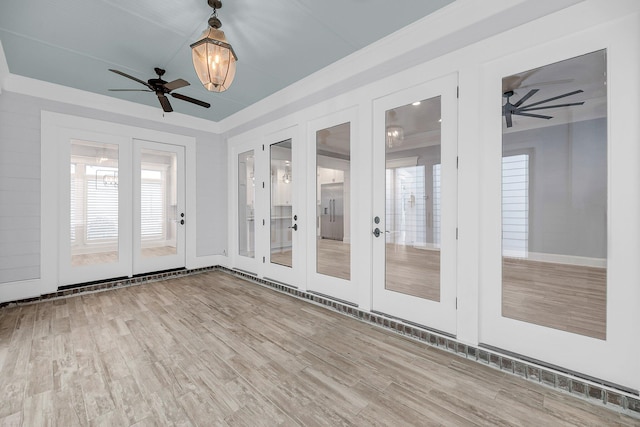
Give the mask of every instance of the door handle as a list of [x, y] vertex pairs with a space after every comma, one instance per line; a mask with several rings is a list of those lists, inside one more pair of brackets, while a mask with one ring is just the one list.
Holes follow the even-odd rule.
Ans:
[[185, 224], [185, 220], [183, 219], [181, 219], [180, 222], [181, 225], [184, 225]]
[[292, 230], [297, 231], [298, 227], [297, 228], [297, 224], [292, 225], [294, 226], [290, 226], [287, 228], [294, 229]]
[[381, 232], [379, 228], [375, 228], [373, 231], [373, 234], [376, 238], [380, 236], [381, 234]]

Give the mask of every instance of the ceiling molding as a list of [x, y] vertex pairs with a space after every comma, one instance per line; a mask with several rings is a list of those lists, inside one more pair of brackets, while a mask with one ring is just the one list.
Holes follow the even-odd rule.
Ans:
[[[275, 110], [287, 108], [295, 103], [294, 111], [298, 111], [313, 104], [340, 94], [344, 89], [346, 81], [350, 89], [365, 85], [397, 71], [392, 62], [396, 60], [405, 68], [425, 62], [536, 19], [569, 7], [586, 0], [560, 0], [552, 2], [531, 2], [527, 0], [516, 0], [506, 3], [502, 0], [459, 0], [357, 51], [220, 121], [221, 131], [236, 134], [271, 121]], [[382, 55], [378, 52], [394, 52], [393, 57]], [[421, 54], [419, 58], [415, 54], [419, 50]]]
[[[102, 111], [130, 116], [135, 118], [152, 121], [169, 125], [184, 127], [191, 129], [219, 134], [219, 123], [175, 112], [163, 113], [161, 108], [148, 106], [95, 93], [8, 73], [2, 81], [2, 88], [6, 91], [69, 104]], [[0, 62], [0, 79], [2, 76], [1, 63]]]

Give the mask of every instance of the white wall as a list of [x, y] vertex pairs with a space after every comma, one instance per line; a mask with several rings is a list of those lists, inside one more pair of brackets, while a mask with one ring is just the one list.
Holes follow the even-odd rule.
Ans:
[[[213, 255], [227, 248], [227, 238], [236, 239], [234, 230], [229, 237], [226, 230], [237, 215], [233, 184], [235, 144], [226, 149], [226, 142], [242, 144], [242, 152], [270, 141], [267, 135], [277, 135], [293, 128], [296, 135], [304, 135], [310, 121], [349, 108], [357, 117], [352, 147], [352, 189], [355, 223], [351, 234], [353, 247], [352, 282], [358, 286], [356, 296], [360, 309], [371, 309], [372, 257], [372, 171], [373, 100], [444, 76], [456, 73], [460, 88], [458, 111], [458, 198], [457, 283], [456, 338], [471, 345], [489, 344], [640, 390], [640, 366], [636, 363], [640, 348], [636, 327], [640, 322], [640, 268], [636, 260], [640, 257], [640, 173], [636, 163], [640, 157], [639, 101], [637, 77], [640, 73], [639, 42], [640, 4], [635, 0], [568, 0], [546, 1], [460, 0], [446, 8], [330, 66], [221, 122], [215, 131], [203, 131], [171, 118], [168, 125], [143, 113], [130, 117], [118, 113], [115, 101], [100, 98], [100, 110], [91, 108], [94, 97], [61, 88], [37, 92], [38, 84], [18, 85], [0, 69], [0, 78], [6, 77], [0, 96], [0, 114], [9, 116], [8, 136], [25, 133], [28, 155], [38, 152], [40, 138], [36, 117], [42, 109], [196, 137], [199, 153], [214, 157], [214, 167], [197, 156], [198, 228], [204, 235], [197, 243], [197, 252], [208, 262], [230, 263], [229, 259]], [[603, 342], [500, 317], [500, 241], [501, 77], [602, 48], [609, 49], [609, 168], [607, 340]], [[0, 141], [1, 164], [23, 162], [28, 170], [23, 176], [15, 172], [0, 172], [0, 192], [15, 183], [33, 191], [33, 196], [9, 194], [9, 204], [25, 202], [25, 217], [39, 210], [39, 200], [28, 180], [37, 179], [37, 164], [21, 158], [11, 142]], [[16, 216], [1, 198], [0, 231]], [[315, 212], [302, 212], [301, 225], [315, 216]], [[301, 289], [305, 289], [306, 274], [297, 275]], [[20, 277], [32, 277], [34, 272], [24, 269]], [[56, 99], [73, 99], [75, 105], [62, 103]], [[0, 257], [14, 255], [11, 248]], [[35, 233], [34, 223], [24, 225]], [[220, 199], [209, 197], [220, 190]], [[304, 198], [304, 186], [296, 197]], [[6, 152], [12, 161], [4, 162]]]
[[[487, 16], [483, 8], [497, 6], [496, 2], [458, 2], [441, 14], [428, 18], [321, 71], [221, 122], [221, 130], [226, 130], [231, 152], [236, 144], [261, 143], [265, 136], [293, 126], [299, 127], [303, 136], [309, 123], [337, 111], [352, 109], [358, 110], [358, 131], [353, 140], [351, 162], [356, 173], [352, 185], [358, 221], [352, 232], [353, 256], [358, 267], [353, 273], [358, 289], [356, 301], [361, 309], [370, 309], [372, 294], [372, 228], [371, 147], [373, 139], [372, 103], [381, 97], [457, 72], [460, 91], [458, 110], [458, 200], [457, 281], [454, 285], [457, 291], [457, 339], [473, 345], [487, 344], [640, 390], [640, 367], [632, 360], [640, 351], [634, 325], [640, 323], [640, 290], [632, 284], [640, 282], [640, 271], [631, 259], [640, 257], [638, 218], [640, 214], [637, 197], [640, 191], [637, 167], [629, 169], [632, 161], [619, 153], [626, 150], [637, 163], [639, 131], [636, 118], [640, 110], [636, 97], [629, 98], [629, 93], [637, 93], [639, 4], [635, 1], [586, 0], [573, 6], [554, 2], [514, 2]], [[501, 174], [501, 77], [604, 48], [608, 49], [609, 126], [606, 130], [608, 137], [608, 233], [596, 237], [577, 251], [583, 256], [603, 257], [603, 240], [608, 242], [608, 263], [607, 338], [605, 342], [521, 322], [504, 321], [500, 314], [501, 240], [500, 190]], [[584, 123], [576, 127], [587, 141], [590, 133], [602, 133], [603, 129]], [[482, 31], [498, 21], [514, 24], [490, 35]], [[379, 53], [397, 49], [398, 56], [384, 61]], [[302, 140], [308, 153], [313, 151], [313, 139]], [[584, 221], [601, 221], [603, 213], [598, 212]], [[294, 284], [304, 290], [308, 279], [301, 279]], [[467, 22], [467, 32], [454, 28], [461, 22]], [[602, 201], [602, 188], [598, 188], [593, 196]], [[576, 252], [577, 248], [559, 248], [563, 252]], [[623, 170], [631, 177], [622, 184]], [[305, 214], [310, 222], [314, 213], [309, 209]], [[557, 6], [556, 12], [546, 9], [553, 3]], [[231, 201], [229, 216], [236, 215]], [[260, 272], [260, 266], [243, 268]], [[627, 232], [621, 223], [626, 218]]]
[[591, 120], [504, 134], [503, 140], [503, 154], [526, 152], [530, 153], [529, 248], [529, 252], [601, 259], [606, 258], [607, 170], [607, 136], [606, 119]]
[[[228, 242], [226, 205], [220, 201], [227, 201], [227, 145], [216, 133], [118, 114], [21, 94], [4, 90], [0, 96], [0, 208], [0, 282], [6, 284], [4, 288], [0, 284], [0, 301], [34, 296], [30, 293], [20, 294], [20, 282], [40, 278], [40, 198], [40, 148], [41, 144], [40, 121], [41, 111], [45, 110], [120, 124], [194, 137], [196, 141], [196, 164], [190, 166], [196, 168], [196, 204], [198, 214], [196, 218], [197, 234], [194, 244], [196, 256], [202, 258], [204, 265], [212, 265], [218, 262], [210, 257], [226, 253]], [[10, 288], [19, 290], [4, 294]]]

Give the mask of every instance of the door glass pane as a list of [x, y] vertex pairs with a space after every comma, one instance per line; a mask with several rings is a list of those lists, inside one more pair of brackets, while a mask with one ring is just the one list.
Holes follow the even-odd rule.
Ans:
[[385, 127], [386, 131], [386, 222], [386, 264], [385, 289], [435, 301], [440, 301], [440, 227], [441, 103], [440, 97], [434, 97], [386, 111]]
[[607, 118], [606, 51], [602, 50], [503, 78], [502, 189], [502, 316], [600, 339], [606, 339], [607, 187]]
[[271, 191], [270, 247], [271, 251], [270, 262], [290, 267], [292, 267], [292, 227], [294, 223], [292, 216], [292, 187], [293, 183], [292, 166], [292, 150], [291, 139], [270, 145]]
[[153, 257], [177, 254], [177, 223], [180, 219], [177, 210], [177, 153], [155, 150], [141, 149], [141, 155], [140, 222], [141, 253], [142, 257]]
[[255, 197], [254, 152], [251, 150], [238, 155], [238, 231], [239, 255], [247, 257], [254, 258], [255, 254], [255, 234], [254, 207]]
[[118, 261], [118, 145], [75, 140], [71, 140], [70, 176], [70, 228], [71, 250], [71, 265], [75, 267], [97, 264], [114, 263]]
[[345, 123], [330, 128], [322, 129], [316, 132], [316, 157], [317, 167], [316, 198], [317, 216], [316, 220], [317, 250], [317, 272], [323, 274], [349, 280], [350, 276], [350, 144], [350, 123]]

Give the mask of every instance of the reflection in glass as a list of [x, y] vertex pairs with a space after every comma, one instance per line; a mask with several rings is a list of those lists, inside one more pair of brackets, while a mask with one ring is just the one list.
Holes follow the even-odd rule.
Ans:
[[177, 254], [177, 223], [180, 219], [177, 210], [177, 157], [176, 153], [164, 151], [141, 149], [141, 169], [140, 208], [141, 256], [147, 258]]
[[239, 255], [247, 257], [254, 258], [255, 254], [255, 223], [254, 219], [255, 185], [254, 152], [251, 150], [238, 155], [238, 229]]
[[330, 128], [322, 129], [316, 132], [316, 154], [317, 170], [316, 193], [317, 217], [316, 223], [317, 237], [317, 273], [349, 280], [350, 276], [350, 201], [350, 123], [345, 123]]
[[503, 94], [504, 98], [502, 148], [502, 316], [600, 339], [606, 339], [607, 184], [607, 128], [606, 51], [599, 51], [503, 78]]
[[292, 227], [294, 223], [292, 216], [292, 187], [294, 178], [292, 167], [292, 150], [291, 139], [270, 145], [271, 191], [271, 210], [270, 233], [271, 262], [292, 268]]
[[385, 124], [386, 166], [386, 250], [385, 289], [435, 301], [440, 301], [440, 192], [441, 148], [441, 97], [435, 97], [387, 111]]
[[75, 140], [71, 140], [70, 175], [70, 219], [71, 263], [73, 267], [97, 264], [114, 263], [118, 261], [118, 145]]

